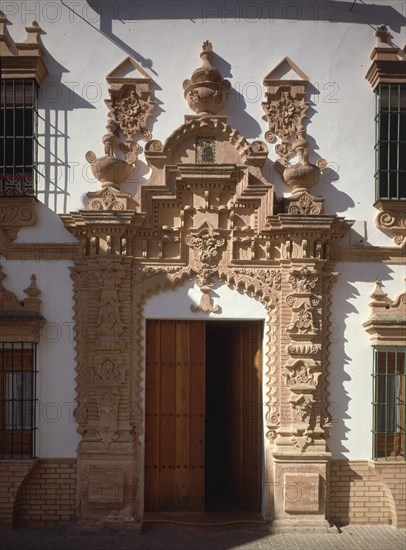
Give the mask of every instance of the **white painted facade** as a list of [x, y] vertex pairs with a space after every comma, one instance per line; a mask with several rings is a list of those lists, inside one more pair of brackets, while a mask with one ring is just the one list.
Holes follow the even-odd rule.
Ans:
[[[39, 183], [38, 225], [20, 230], [17, 242], [76, 242], [72, 235], [65, 230], [57, 214], [84, 208], [85, 193], [99, 188], [84, 158], [89, 149], [101, 154], [107, 111], [103, 101], [108, 96], [105, 76], [129, 54], [153, 77], [157, 106], [151, 128], [154, 138], [164, 141], [183, 121], [184, 114], [190, 114], [183, 94], [182, 83], [198, 65], [201, 42], [210, 39], [217, 55], [214, 63], [233, 86], [222, 114], [229, 116], [229, 123], [249, 140], [262, 139], [267, 128], [261, 105], [264, 98], [263, 77], [287, 55], [307, 74], [314, 87], [308, 129], [313, 160], [327, 158], [330, 168], [311, 192], [325, 197], [325, 211], [357, 222], [344, 243], [392, 246], [391, 236], [375, 228], [374, 149], [374, 94], [364, 76], [370, 64], [369, 55], [375, 43], [373, 28], [382, 22], [389, 26], [395, 45], [404, 46], [404, 1], [356, 2], [351, 10], [352, 1], [252, 2], [149, 1], [125, 2], [59, 1], [0, 2], [0, 8], [13, 24], [9, 29], [15, 41], [25, 40], [24, 28], [35, 18], [46, 34], [42, 38], [47, 53], [45, 60], [49, 73], [40, 92], [41, 123], [39, 139], [44, 148], [39, 153], [40, 170], [46, 175]], [[334, 458], [366, 459], [371, 457], [371, 383], [372, 355], [369, 339], [361, 324], [369, 316], [368, 305], [376, 277], [383, 279], [385, 292], [392, 298], [404, 291], [405, 266], [364, 263], [344, 263], [337, 266], [340, 275], [334, 288], [330, 380], [331, 412], [334, 419], [329, 448]], [[39, 457], [74, 457], [79, 439], [72, 414], [75, 397], [75, 345], [73, 337], [72, 290], [68, 262], [50, 259], [33, 262], [3, 261], [6, 287], [19, 295], [34, 272], [42, 293], [42, 313], [48, 322], [38, 347], [38, 395], [39, 419], [37, 445]], [[190, 313], [190, 305], [198, 302], [199, 289], [191, 282], [151, 297], [144, 306], [145, 318], [180, 318], [263, 319], [263, 306], [254, 299], [222, 285], [214, 288], [214, 300], [221, 299], [222, 314]], [[132, 193], [149, 175], [143, 154], [136, 175], [123, 189]], [[278, 198], [289, 191], [268, 161], [265, 174], [275, 186]], [[270, 144], [270, 161], [277, 158]]]

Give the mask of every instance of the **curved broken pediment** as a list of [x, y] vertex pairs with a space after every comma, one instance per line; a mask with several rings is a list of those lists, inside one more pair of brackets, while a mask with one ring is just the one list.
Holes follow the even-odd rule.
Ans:
[[214, 140], [215, 153], [212, 160], [205, 163], [209, 164], [234, 163], [256, 166], [263, 166], [268, 156], [268, 147], [264, 142], [256, 141], [251, 144], [235, 129], [227, 123], [227, 117], [215, 117], [199, 118], [190, 116], [186, 118], [185, 123], [175, 130], [167, 139], [164, 144], [156, 139], [147, 143], [145, 150], [146, 160], [151, 168], [160, 168], [168, 164], [177, 164], [181, 162], [189, 162], [193, 163], [197, 160], [199, 164], [205, 164], [199, 160], [198, 140], [206, 137]]

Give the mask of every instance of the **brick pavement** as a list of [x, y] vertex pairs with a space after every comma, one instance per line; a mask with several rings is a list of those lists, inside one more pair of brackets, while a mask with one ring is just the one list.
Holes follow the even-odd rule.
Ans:
[[270, 535], [265, 532], [252, 529], [241, 529], [214, 531], [187, 531], [177, 528], [152, 528], [142, 534], [133, 532], [85, 534], [74, 534], [62, 528], [29, 528], [0, 532], [0, 550], [7, 550], [137, 550], [291, 550], [406, 550], [406, 530], [397, 530], [388, 526], [349, 526], [341, 529], [340, 534], [276, 534]]

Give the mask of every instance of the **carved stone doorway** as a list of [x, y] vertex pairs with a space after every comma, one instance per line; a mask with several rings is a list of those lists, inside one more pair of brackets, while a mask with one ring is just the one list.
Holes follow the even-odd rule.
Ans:
[[228, 512], [233, 511], [260, 512], [262, 497], [262, 392], [261, 388], [262, 366], [262, 323], [258, 321], [175, 321], [151, 320], [147, 322], [146, 377], [145, 476], [145, 512]]

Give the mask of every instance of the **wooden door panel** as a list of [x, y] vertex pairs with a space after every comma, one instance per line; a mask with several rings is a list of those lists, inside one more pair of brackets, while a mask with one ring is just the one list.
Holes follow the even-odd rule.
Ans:
[[174, 481], [175, 459], [175, 409], [176, 387], [176, 326], [173, 322], [167, 321], [161, 321], [160, 379], [160, 403], [158, 441], [159, 441], [159, 457], [158, 470], [159, 482], [158, 509], [165, 510], [170, 510], [174, 508], [175, 492]]
[[191, 495], [190, 506], [191, 510], [200, 511], [204, 510], [204, 447], [205, 443], [204, 439], [205, 427], [205, 328], [203, 323], [192, 322], [190, 326], [191, 365], [190, 384], [190, 433], [194, 434], [192, 443], [190, 446], [190, 462], [191, 466], [190, 475], [190, 483], [193, 488]]
[[146, 382], [145, 405], [146, 409], [145, 420], [145, 487], [149, 489], [145, 491], [145, 509], [153, 509], [159, 497], [159, 478], [158, 474], [159, 456], [159, 429], [160, 379], [159, 375], [160, 371], [160, 322], [149, 322], [146, 340]]
[[204, 501], [204, 404], [205, 327], [204, 322], [177, 321], [147, 321], [146, 384], [146, 431], [145, 454], [145, 511], [203, 511]]

